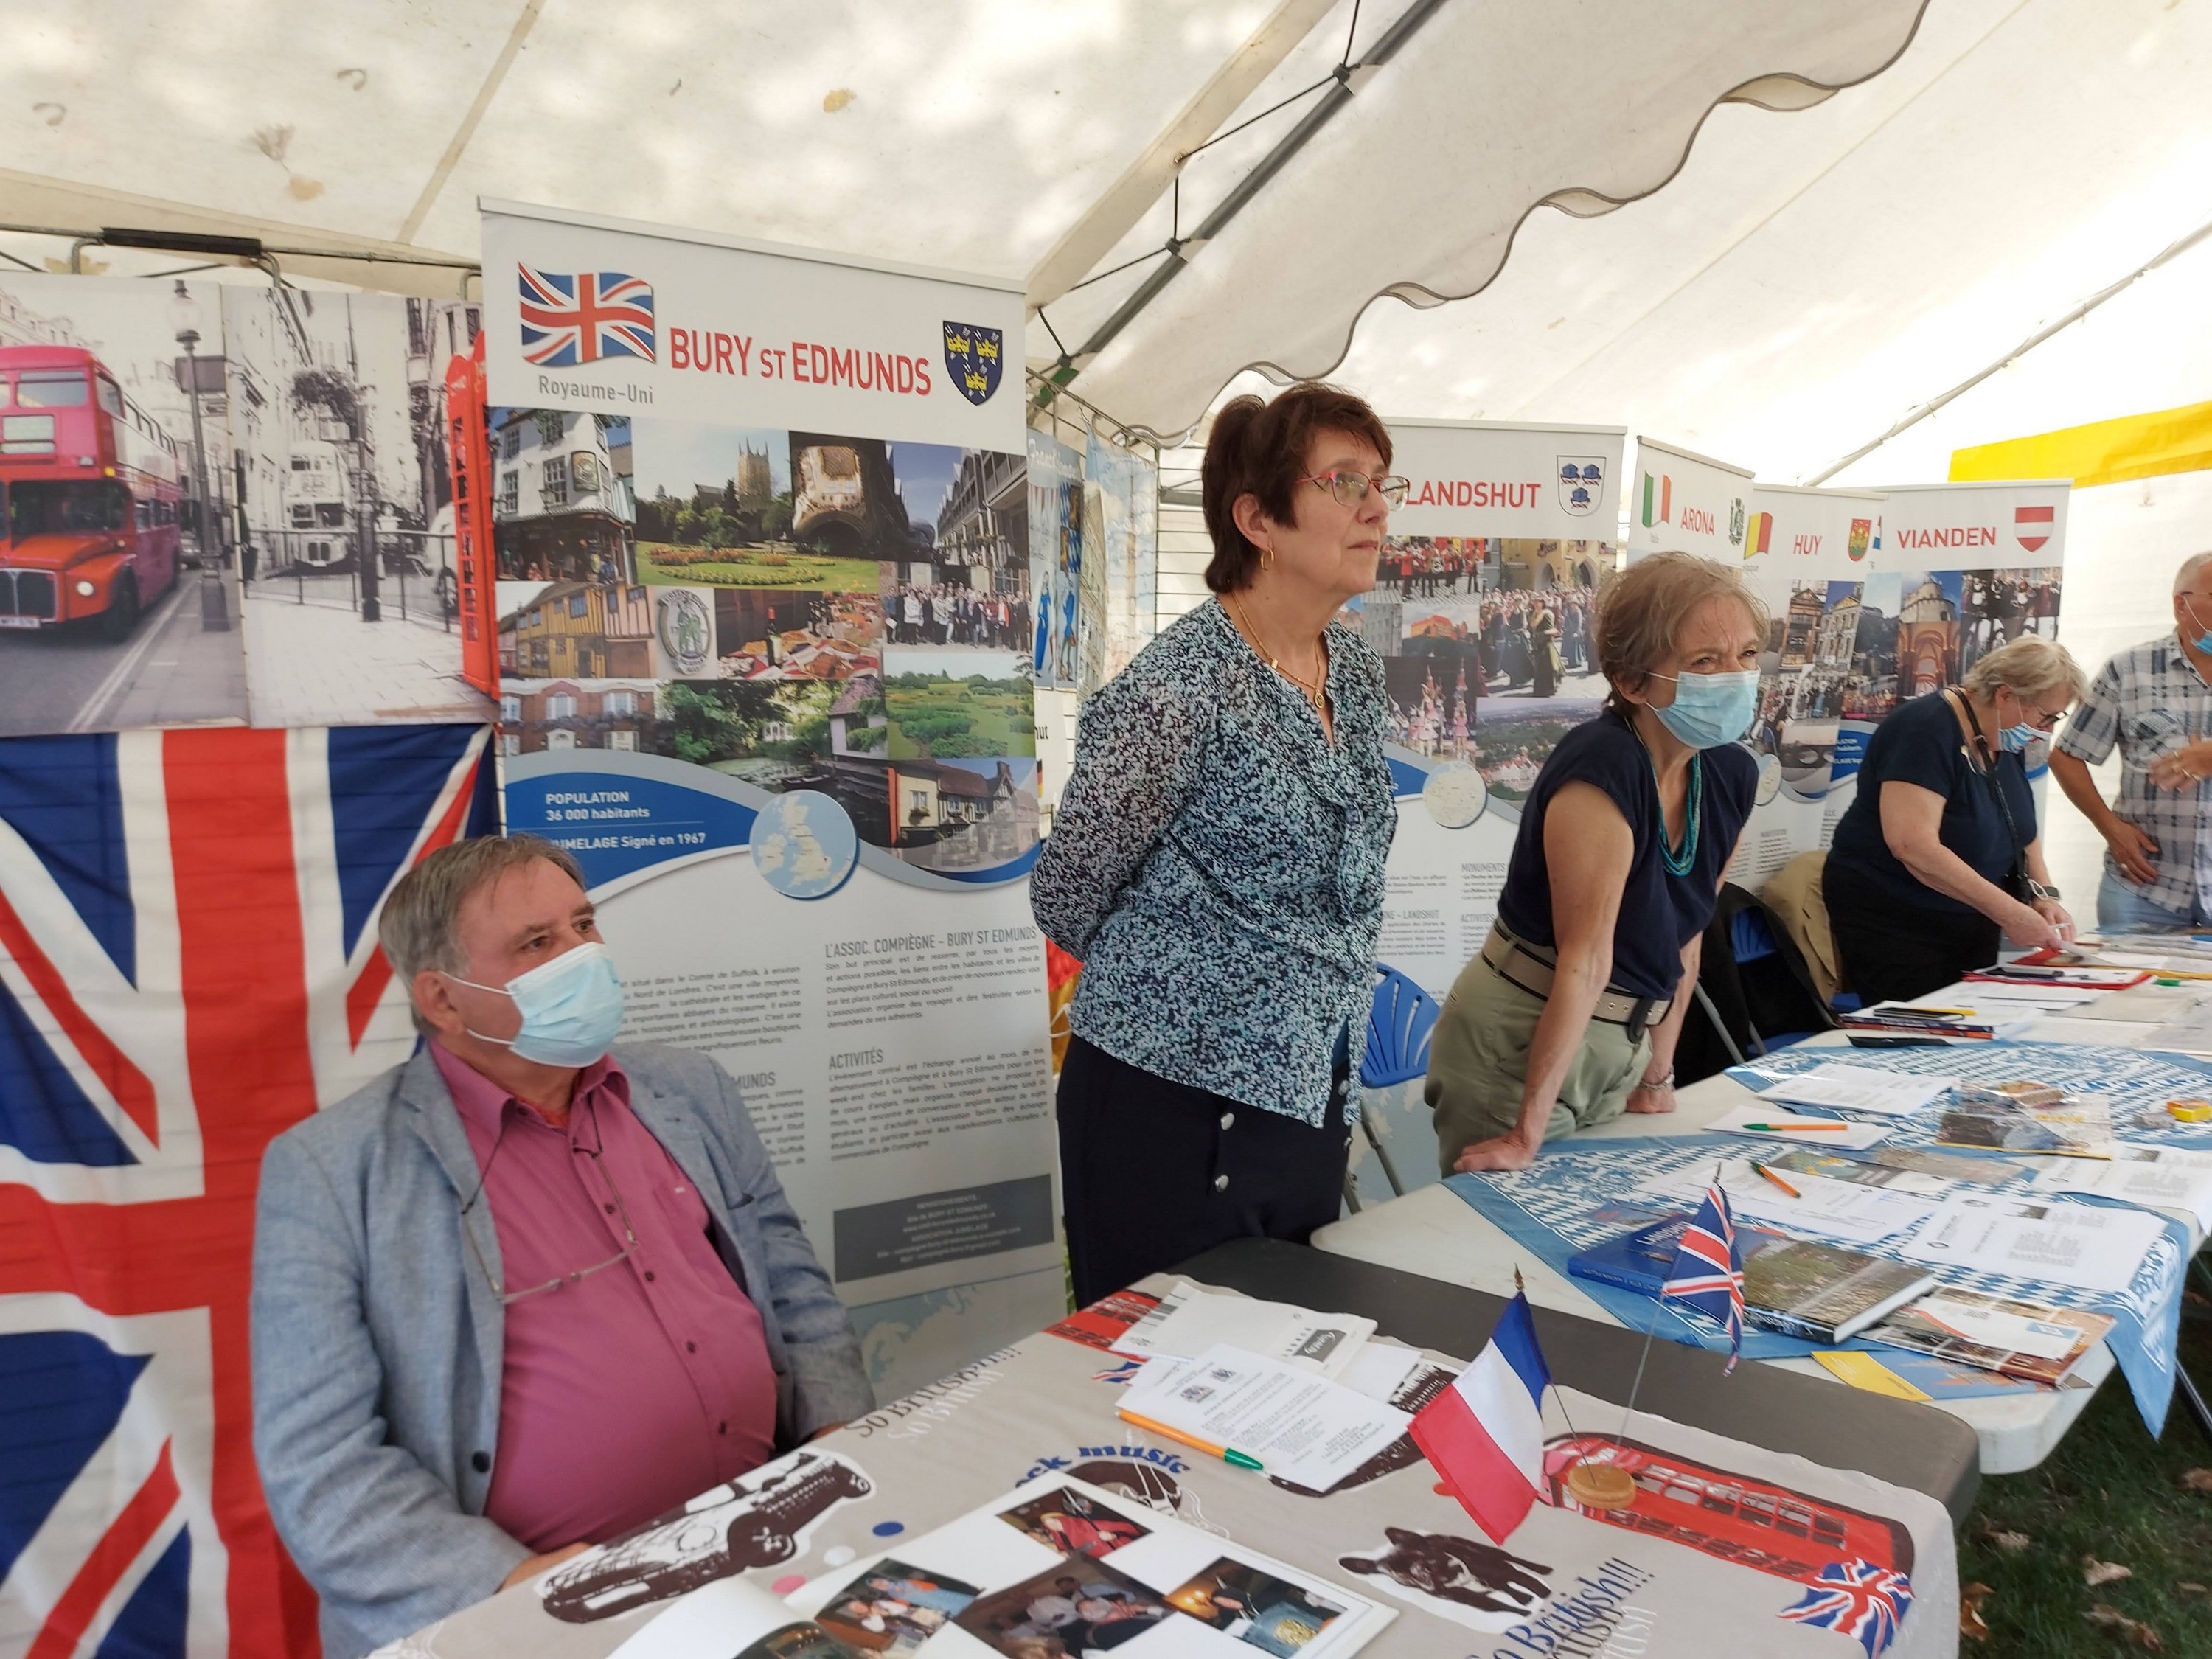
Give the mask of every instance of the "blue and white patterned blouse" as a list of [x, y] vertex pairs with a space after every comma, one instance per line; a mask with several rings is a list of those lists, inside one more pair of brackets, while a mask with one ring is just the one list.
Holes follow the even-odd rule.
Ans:
[[1381, 659], [1357, 635], [1334, 623], [1327, 632], [1334, 744], [1304, 698], [1255, 653], [1215, 600], [1173, 623], [1083, 708], [1075, 769], [1030, 880], [1033, 910], [1045, 934], [1085, 963], [1071, 1016], [1072, 1030], [1105, 1052], [1154, 1074], [1319, 1126], [1325, 1119], [1337, 1042], [1349, 1030], [1350, 1099], [1356, 1100], [1383, 902], [1385, 860], [1397, 820], [1390, 771], [1382, 749], [1387, 708]]

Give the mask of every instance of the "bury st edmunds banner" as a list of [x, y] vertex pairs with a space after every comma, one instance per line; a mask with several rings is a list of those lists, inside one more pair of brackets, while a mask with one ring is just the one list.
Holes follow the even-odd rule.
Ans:
[[507, 823], [568, 845], [583, 863], [629, 995], [629, 1035], [706, 1049], [732, 1070], [814, 1243], [854, 1316], [880, 1393], [912, 1387], [1057, 1316], [1064, 1298], [1053, 1189], [1044, 956], [1026, 898], [1040, 830], [1032, 691], [1036, 663], [1018, 285], [487, 203], [484, 217], [492, 521], [499, 581]]

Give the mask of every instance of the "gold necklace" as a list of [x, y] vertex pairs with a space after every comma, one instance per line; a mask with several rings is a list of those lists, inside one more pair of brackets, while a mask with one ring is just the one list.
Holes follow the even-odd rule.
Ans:
[[1316, 637], [1316, 655], [1322, 670], [1314, 680], [1307, 680], [1283, 665], [1268, 649], [1254, 627], [1240, 600], [1232, 594], [1227, 597], [1242, 631], [1273, 671], [1291, 683], [1318, 714], [1325, 714], [1325, 683], [1328, 660], [1323, 635]]

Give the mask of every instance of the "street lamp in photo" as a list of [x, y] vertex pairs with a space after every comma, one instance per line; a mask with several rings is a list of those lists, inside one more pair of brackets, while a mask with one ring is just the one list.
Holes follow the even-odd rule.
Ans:
[[[191, 411], [194, 481], [198, 502], [196, 533], [204, 574], [211, 556], [220, 560], [220, 540], [213, 533], [213, 511], [207, 478], [197, 349], [202, 338], [203, 309], [181, 278], [176, 280], [169, 306], [169, 319], [177, 342], [185, 353], [186, 393]], [[227, 604], [217, 564], [216, 580], [211, 584], [202, 575], [203, 629], [220, 631], [228, 629]]]

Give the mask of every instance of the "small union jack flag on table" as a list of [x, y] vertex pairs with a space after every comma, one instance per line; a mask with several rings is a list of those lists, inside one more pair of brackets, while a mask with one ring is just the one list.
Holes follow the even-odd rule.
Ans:
[[102, 1656], [277, 1658], [315, 1650], [315, 1600], [274, 1537], [253, 1463], [247, 1325], [254, 1201], [262, 1152], [273, 1136], [407, 1057], [414, 1045], [404, 996], [376, 943], [375, 920], [394, 881], [430, 849], [496, 827], [482, 726], [148, 732], [0, 740], [0, 1654], [41, 1659]]
[[1709, 1185], [1698, 1211], [1684, 1231], [1661, 1292], [1662, 1297], [1676, 1299], [1724, 1328], [1730, 1341], [1724, 1375], [1731, 1373], [1738, 1362], [1741, 1346], [1744, 1304], [1742, 1268], [1731, 1209], [1717, 1178]]
[[644, 279], [618, 272], [554, 273], [519, 265], [521, 338], [525, 360], [539, 367], [573, 367], [616, 356], [655, 361], [654, 290]]
[[1781, 1611], [1778, 1617], [1818, 1628], [1832, 1629], [1858, 1639], [1870, 1659], [1876, 1659], [1892, 1642], [1913, 1600], [1911, 1582], [1905, 1574], [1856, 1558], [1849, 1563], [1826, 1565], [1799, 1601]]

